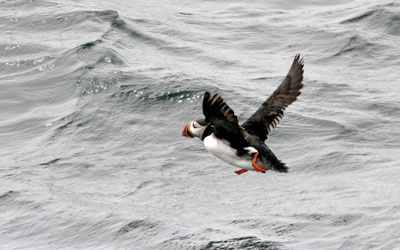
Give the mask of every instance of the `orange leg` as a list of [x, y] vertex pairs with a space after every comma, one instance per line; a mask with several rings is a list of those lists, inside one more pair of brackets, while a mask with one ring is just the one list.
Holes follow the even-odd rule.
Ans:
[[252, 161], [252, 165], [256, 171], [258, 171], [264, 173], [266, 172], [264, 168], [261, 166], [257, 164], [256, 163], [258, 156], [258, 151], [254, 156]]
[[243, 169], [241, 169], [234, 172], [239, 175], [248, 171], [249, 170]]

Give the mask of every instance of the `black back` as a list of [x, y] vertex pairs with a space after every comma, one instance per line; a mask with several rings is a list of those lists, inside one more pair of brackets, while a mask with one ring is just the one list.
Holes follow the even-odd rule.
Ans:
[[245, 139], [243, 134], [244, 130], [239, 125], [238, 120], [232, 109], [226, 104], [220, 96], [216, 94], [212, 97], [210, 96], [209, 92], [205, 92], [203, 102], [203, 113], [206, 119], [206, 122], [212, 124], [214, 135], [220, 139], [224, 139], [230, 142], [231, 146], [236, 149], [242, 151], [244, 147], [248, 146], [248, 143]]

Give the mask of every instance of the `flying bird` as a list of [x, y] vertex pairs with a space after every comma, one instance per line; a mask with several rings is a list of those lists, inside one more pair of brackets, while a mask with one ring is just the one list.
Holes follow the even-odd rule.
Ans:
[[192, 138], [197, 137], [203, 141], [205, 148], [215, 156], [232, 165], [239, 168], [235, 173], [241, 174], [249, 170], [264, 173], [268, 170], [272, 170], [280, 172], [288, 172], [288, 168], [285, 163], [279, 160], [264, 142], [267, 138], [268, 134], [277, 126], [284, 115], [284, 111], [290, 104], [294, 102], [301, 93], [300, 91], [302, 87], [304, 60], [297, 54], [286, 77], [278, 87], [249, 119], [240, 125], [234, 112], [224, 101], [218, 94], [211, 96], [209, 92], [205, 92], [203, 102], [203, 113], [205, 118], [191, 121], [185, 126], [182, 132], [183, 136]]

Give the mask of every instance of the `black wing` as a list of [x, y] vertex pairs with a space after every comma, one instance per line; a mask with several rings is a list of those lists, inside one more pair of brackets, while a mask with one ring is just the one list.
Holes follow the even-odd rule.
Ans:
[[303, 71], [304, 61], [301, 59], [299, 53], [295, 57], [291, 67], [286, 77], [276, 90], [273, 93], [262, 105], [242, 126], [248, 133], [258, 136], [263, 141], [267, 138], [267, 134], [275, 128], [283, 117], [285, 109], [293, 102], [294, 102], [301, 93], [300, 90], [303, 86], [302, 82], [303, 78]]
[[243, 129], [239, 125], [238, 120], [232, 109], [226, 104], [220, 96], [216, 94], [212, 97], [211, 97], [209, 92], [205, 92], [203, 102], [203, 113], [205, 117], [207, 122], [213, 125], [214, 131], [215, 136], [221, 139], [224, 139], [230, 142], [232, 147], [237, 149], [241, 149], [248, 145], [248, 144], [244, 137], [243, 133]]

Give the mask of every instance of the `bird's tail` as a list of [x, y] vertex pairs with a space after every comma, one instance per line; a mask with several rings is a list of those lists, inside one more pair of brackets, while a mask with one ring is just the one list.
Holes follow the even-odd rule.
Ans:
[[277, 172], [282, 172], [286, 173], [288, 172], [288, 168], [285, 163], [279, 160], [278, 161], [274, 166], [274, 170], [279, 171]]

